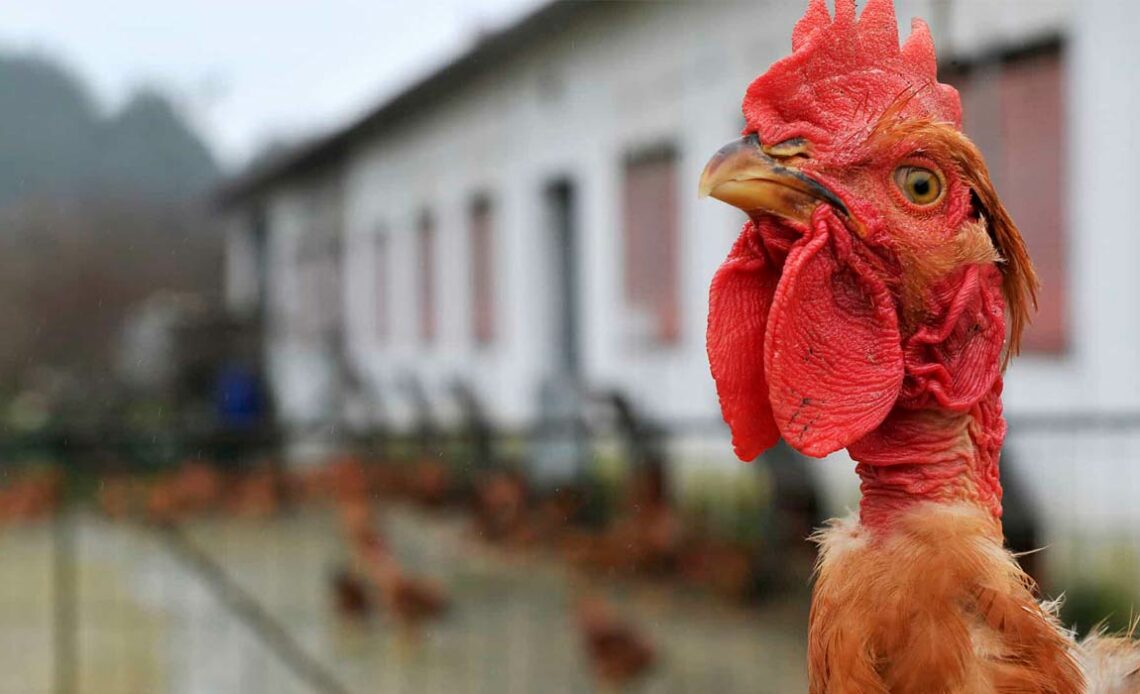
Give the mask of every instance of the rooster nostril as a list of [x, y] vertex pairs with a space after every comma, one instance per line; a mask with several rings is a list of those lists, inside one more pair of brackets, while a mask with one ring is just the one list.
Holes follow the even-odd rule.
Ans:
[[770, 156], [781, 159], [810, 158], [810, 144], [804, 137], [793, 137], [772, 145], [764, 146], [761, 148]]

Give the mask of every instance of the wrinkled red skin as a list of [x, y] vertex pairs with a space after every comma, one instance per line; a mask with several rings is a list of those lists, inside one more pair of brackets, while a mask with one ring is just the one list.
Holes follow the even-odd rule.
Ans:
[[[835, 194], [849, 210], [846, 216], [821, 202], [807, 225], [760, 215], [749, 221], [711, 286], [708, 340], [710, 364], [737, 456], [751, 461], [781, 437], [804, 454], [819, 457], [847, 447], [862, 479], [862, 519], [870, 527], [887, 527], [900, 510], [924, 500], [968, 500], [985, 507], [998, 521], [1001, 511], [997, 464], [1006, 426], [1001, 414], [1001, 363], [1005, 332], [1001, 273], [993, 261], [934, 262], [946, 256], [976, 216], [970, 191], [938, 153], [915, 142], [872, 137], [885, 113], [900, 121], [915, 119], [961, 127], [961, 106], [955, 89], [937, 82], [934, 48], [928, 28], [918, 19], [901, 50], [891, 0], [869, 0], [858, 20], [852, 0], [837, 1], [834, 21], [821, 0], [813, 0], [793, 35], [793, 52], [750, 85], [743, 104], [747, 133], [757, 133], [762, 144], [802, 137], [812, 145], [810, 155], [795, 165]], [[903, 163], [942, 171], [945, 191], [939, 204], [920, 209], [904, 200], [890, 177]]]
[[[1006, 425], [1001, 414], [1000, 360], [1005, 331], [1000, 272], [993, 266], [962, 266], [928, 289], [928, 319], [903, 336], [896, 321], [897, 299], [874, 279], [893, 265], [880, 259], [857, 259], [871, 253], [840, 223], [834, 211], [820, 207], [811, 230], [801, 231], [767, 217], [749, 223], [713, 282], [709, 328], [709, 354], [725, 417], [732, 427], [737, 454], [746, 461], [755, 457], [781, 437], [807, 455], [822, 456], [846, 446], [863, 481], [862, 519], [867, 526], [883, 527], [899, 512], [920, 501], [968, 500], [983, 506], [999, 519], [1001, 511], [997, 464]], [[873, 264], [864, 287], [850, 264]], [[819, 257], [826, 258], [824, 277], [804, 270]], [[865, 298], [880, 290], [881, 306]]]
[[[948, 307], [941, 326], [925, 325], [905, 342], [907, 376], [897, 405], [879, 428], [848, 447], [862, 481], [861, 516], [866, 525], [882, 526], [910, 505], [923, 501], [969, 501], [985, 507], [996, 519], [1000, 519], [1002, 494], [997, 467], [1007, 426], [1002, 416], [1000, 362], [1004, 331], [1000, 273], [992, 266], [981, 268], [974, 266], [957, 271], [964, 279], [953, 276], [932, 290], [930, 300]], [[987, 318], [995, 325], [986, 339], [970, 339], [963, 336]], [[976, 320], [963, 320], [964, 315], [973, 315]]]
[[1001, 446], [1006, 430], [1000, 398], [1002, 385], [1000, 377], [991, 392], [967, 413], [950, 415], [934, 410], [907, 410], [899, 407], [878, 430], [848, 448], [850, 455], [860, 463], [855, 468], [861, 479], [861, 520], [867, 526], [880, 528], [889, 526], [892, 519], [914, 504], [926, 501], [952, 502], [965, 501], [982, 506], [996, 519], [1000, 519], [1002, 494], [998, 468]]

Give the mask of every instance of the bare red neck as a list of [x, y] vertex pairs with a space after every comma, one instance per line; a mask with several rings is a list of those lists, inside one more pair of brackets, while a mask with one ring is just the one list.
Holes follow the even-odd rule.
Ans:
[[934, 409], [913, 410], [897, 407], [879, 428], [848, 448], [849, 454], [859, 463], [856, 470], [861, 479], [861, 520], [864, 525], [875, 528], [888, 528], [899, 513], [917, 503], [933, 501], [944, 503], [966, 502], [977, 505], [989, 511], [1000, 529], [1002, 491], [998, 473], [998, 461], [1006, 430], [1001, 401], [1002, 382], [999, 378], [991, 392], [966, 413], [957, 413]]

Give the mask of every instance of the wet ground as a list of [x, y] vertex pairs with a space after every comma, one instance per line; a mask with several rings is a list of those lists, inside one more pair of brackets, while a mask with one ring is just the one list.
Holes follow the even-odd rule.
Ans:
[[[712, 598], [668, 587], [617, 582], [590, 583], [550, 557], [507, 553], [472, 541], [462, 518], [394, 509], [385, 518], [387, 533], [409, 571], [442, 580], [450, 593], [454, 609], [413, 642], [381, 614], [362, 624], [344, 623], [330, 608], [329, 574], [344, 561], [344, 550], [328, 514], [309, 510], [271, 521], [205, 520], [188, 524], [185, 534], [272, 617], [317, 666], [350, 692], [586, 692], [594, 690], [570, 608], [581, 595], [601, 590], [655, 642], [660, 653], [660, 665], [634, 692], [803, 692], [805, 606], [801, 600], [771, 601], [764, 607], [742, 609]], [[287, 694], [319, 691], [283, 661], [281, 655], [223, 601], [207, 581], [151, 529], [110, 523], [89, 514], [74, 516], [78, 595], [78, 690], [84, 694]], [[53, 691], [53, 541], [51, 525], [0, 529], [0, 693], [25, 694]]]

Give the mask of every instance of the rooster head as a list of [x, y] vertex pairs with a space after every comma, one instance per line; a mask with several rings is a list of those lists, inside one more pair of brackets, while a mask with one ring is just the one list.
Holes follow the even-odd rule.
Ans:
[[892, 0], [869, 0], [857, 20], [854, 0], [836, 0], [836, 16], [831, 18], [824, 0], [813, 0], [792, 34], [793, 52], [752, 83], [744, 98], [745, 136], [716, 152], [701, 177], [701, 192], [742, 209], [750, 218], [711, 286], [707, 349], [722, 408], [739, 457], [750, 461], [781, 438], [806, 455], [822, 456], [851, 445], [876, 429], [896, 407], [966, 412], [998, 385], [1005, 358], [1014, 353], [1036, 291], [1036, 280], [1021, 237], [995, 193], [979, 151], [961, 132], [961, 105], [955, 88], [937, 82], [934, 44], [926, 23], [915, 19], [909, 39], [900, 47]]

